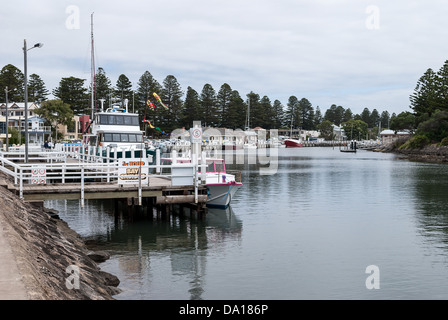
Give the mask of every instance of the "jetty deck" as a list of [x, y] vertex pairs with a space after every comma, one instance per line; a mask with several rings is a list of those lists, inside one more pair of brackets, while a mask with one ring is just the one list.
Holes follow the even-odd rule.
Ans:
[[205, 174], [205, 166], [200, 166], [197, 160], [187, 164], [178, 164], [160, 165], [160, 153], [156, 153], [156, 159], [142, 159], [125, 164], [123, 169], [122, 165], [123, 159], [112, 158], [94, 155], [102, 153], [87, 151], [83, 147], [76, 150], [65, 150], [50, 152], [42, 152], [38, 150], [31, 153], [28, 164], [23, 162], [23, 155], [19, 151], [7, 152], [0, 152], [0, 170], [4, 177], [0, 179], [0, 184], [26, 201], [36, 202], [48, 200], [80, 200], [83, 207], [86, 199], [106, 199], [127, 200], [127, 204], [138, 205], [148, 203], [159, 206], [167, 206], [175, 204], [195, 206], [198, 211], [205, 209], [207, 198], [207, 190], [204, 177], [201, 173]]

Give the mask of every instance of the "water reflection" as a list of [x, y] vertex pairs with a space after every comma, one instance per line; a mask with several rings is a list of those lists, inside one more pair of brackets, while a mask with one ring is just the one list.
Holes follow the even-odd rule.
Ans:
[[415, 167], [413, 180], [415, 184], [414, 191], [416, 201], [415, 203], [417, 210], [417, 219], [420, 233], [433, 247], [438, 248], [448, 249], [448, 211], [447, 207], [448, 181], [446, 178], [448, 175], [448, 166], [433, 164], [416, 164]]
[[107, 250], [111, 255], [111, 259], [99, 265], [118, 276], [125, 284], [126, 289], [123, 293], [116, 296], [117, 299], [129, 299], [148, 298], [148, 295], [155, 299], [163, 299], [167, 294], [172, 298], [173, 292], [166, 291], [169, 285], [160, 283], [161, 268], [164, 276], [168, 274], [187, 285], [184, 292], [173, 293], [180, 294], [179, 299], [202, 299], [203, 290], [202, 286], [207, 268], [207, 257], [211, 255], [225, 255], [230, 244], [239, 246], [241, 242], [242, 222], [235, 214], [232, 207], [225, 209], [218, 209], [210, 208], [204, 220], [196, 220], [180, 215], [173, 215], [170, 220], [155, 220], [151, 217], [141, 217], [131, 222], [124, 217], [114, 218], [113, 202], [91, 200], [86, 202], [84, 209], [78, 208], [76, 201], [48, 201], [45, 206], [59, 210], [61, 218], [67, 222], [72, 228], [89, 240], [90, 246], [93, 250]]

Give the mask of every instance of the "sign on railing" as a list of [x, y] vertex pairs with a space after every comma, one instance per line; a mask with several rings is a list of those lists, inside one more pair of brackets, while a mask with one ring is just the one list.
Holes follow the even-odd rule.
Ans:
[[37, 166], [33, 166], [31, 170], [31, 184], [45, 184], [47, 183], [46, 178], [46, 168], [44, 167]]
[[[118, 173], [118, 183], [119, 185], [139, 184], [140, 174], [140, 170], [148, 165], [147, 159], [143, 158], [142, 159], [138, 158], [123, 158], [119, 160]], [[142, 171], [141, 174], [141, 182], [143, 183], [147, 181], [147, 174]]]

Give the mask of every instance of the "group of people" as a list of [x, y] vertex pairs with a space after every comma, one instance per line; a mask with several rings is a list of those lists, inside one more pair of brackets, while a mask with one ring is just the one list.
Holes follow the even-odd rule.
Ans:
[[49, 149], [54, 148], [54, 144], [50, 141], [51, 142], [45, 141], [44, 144], [44, 149], [48, 150]]

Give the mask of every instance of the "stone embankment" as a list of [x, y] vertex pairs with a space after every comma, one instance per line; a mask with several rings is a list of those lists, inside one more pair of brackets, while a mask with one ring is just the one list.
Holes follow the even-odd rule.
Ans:
[[390, 152], [396, 154], [405, 159], [413, 161], [431, 162], [438, 163], [448, 163], [448, 146], [439, 146], [435, 144], [426, 146], [420, 149], [404, 149], [396, 148], [391, 144], [378, 147], [371, 151], [386, 152]]
[[[114, 276], [101, 270], [96, 263], [107, 258], [107, 254], [90, 251], [79, 234], [74, 231], [52, 211], [26, 203], [4, 187], [0, 186], [0, 225], [12, 249], [22, 281], [28, 294], [29, 300], [114, 300], [113, 296], [119, 292], [118, 286], [119, 280]], [[6, 179], [2, 175], [0, 179]]]

